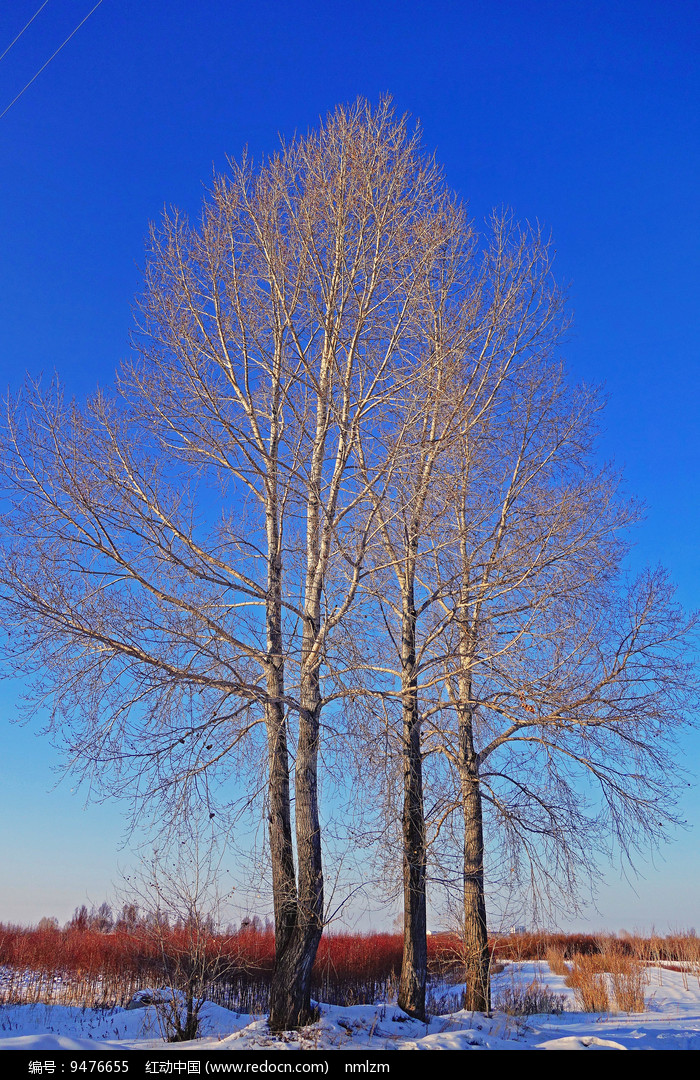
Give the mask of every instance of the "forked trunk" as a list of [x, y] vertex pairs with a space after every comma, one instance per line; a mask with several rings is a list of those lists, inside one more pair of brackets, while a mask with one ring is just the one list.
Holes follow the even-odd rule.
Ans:
[[310, 992], [312, 970], [323, 929], [323, 884], [320, 827], [318, 810], [317, 771], [320, 706], [317, 673], [311, 673], [302, 683], [302, 704], [308, 706], [301, 709], [295, 773], [295, 810], [299, 881], [295, 924], [283, 948], [276, 952], [276, 964], [270, 1000], [270, 1028], [275, 1031], [303, 1026], [313, 1020]]
[[270, 995], [270, 1028], [277, 1031], [297, 1028], [314, 1020], [311, 1005], [311, 975], [323, 928], [323, 885], [321, 839], [318, 800], [318, 760], [321, 701], [318, 666], [314, 659], [314, 646], [319, 634], [320, 620], [317, 590], [308, 589], [310, 613], [304, 631], [302, 646], [302, 672], [300, 694], [299, 729], [295, 769], [295, 818], [298, 867], [298, 886], [292, 926], [283, 925], [284, 939], [276, 942], [276, 960]]
[[282, 855], [273, 851], [273, 881], [278, 882], [275, 897], [275, 925], [276, 935], [275, 966], [271, 983], [269, 1025], [272, 1030], [290, 1030], [309, 1023], [313, 1018], [310, 996], [311, 974], [323, 928], [323, 885], [317, 791], [318, 717], [320, 709], [301, 711], [295, 777], [296, 832], [299, 873], [298, 894], [295, 880], [290, 832], [289, 843], [281, 844]]
[[292, 1030], [310, 1023], [314, 1019], [310, 997], [311, 974], [321, 936], [322, 929], [317, 920], [305, 918], [294, 927], [283, 951], [276, 955], [275, 969], [270, 989], [269, 1016], [269, 1028], [274, 1031]]
[[269, 831], [275, 928], [275, 962], [270, 991], [270, 1026], [275, 1030], [292, 1029], [308, 1021], [310, 1010], [310, 974], [318, 943], [301, 916], [297, 890], [292, 832], [288, 741], [284, 699], [284, 668], [281, 620], [281, 568], [277, 553], [279, 541], [274, 519], [271, 514], [268, 523], [268, 539], [271, 554], [268, 561], [267, 639], [268, 659], [266, 674], [266, 721], [268, 745], [269, 785], [268, 791]]

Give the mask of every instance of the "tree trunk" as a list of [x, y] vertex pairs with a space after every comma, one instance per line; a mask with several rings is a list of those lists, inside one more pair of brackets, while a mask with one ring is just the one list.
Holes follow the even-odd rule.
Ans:
[[322, 706], [319, 676], [319, 661], [315, 647], [319, 639], [321, 622], [321, 575], [318, 543], [319, 521], [318, 496], [322, 440], [319, 436], [307, 508], [307, 567], [305, 597], [305, 619], [302, 642], [299, 730], [295, 771], [295, 816], [298, 869], [298, 889], [293, 927], [276, 953], [275, 973], [270, 998], [270, 1029], [283, 1030], [303, 1026], [313, 1019], [310, 997], [311, 974], [323, 928], [323, 885], [321, 839], [318, 800], [318, 759], [320, 718]]
[[292, 839], [289, 767], [286, 721], [283, 700], [284, 684], [283, 661], [281, 652], [277, 652], [270, 658], [267, 674], [267, 686], [266, 721], [268, 745], [269, 786], [268, 790], [269, 812], [268, 822], [272, 873], [276, 953], [284, 948], [296, 920], [296, 885]]
[[463, 956], [465, 971], [465, 988], [464, 1009], [485, 1012], [490, 1011], [490, 956], [488, 946], [484, 878], [484, 849], [482, 811], [478, 759], [473, 746], [473, 719], [471, 706], [461, 705], [459, 709], [459, 737], [460, 757], [459, 764], [464, 823], [463, 914]]
[[426, 837], [423, 799], [421, 735], [415, 668], [416, 652], [415, 644], [416, 616], [412, 603], [407, 603], [402, 620], [403, 744], [404, 766], [403, 849], [404, 942], [398, 1004], [408, 1015], [424, 1020], [427, 976], [426, 899]]
[[281, 561], [278, 553], [280, 544], [275, 515], [273, 511], [268, 513], [268, 593], [266, 609], [267, 627], [266, 714], [269, 778], [268, 796], [269, 808], [269, 829], [275, 929], [275, 962], [270, 991], [270, 1025], [276, 1029], [289, 1029], [296, 1025], [302, 1012], [295, 984], [298, 961], [294, 940], [298, 922], [298, 904], [292, 833], [288, 743], [284, 699], [284, 663], [281, 621]]
[[282, 954], [277, 956], [274, 977], [270, 992], [269, 1026], [272, 1031], [292, 1030], [305, 1025], [313, 1020], [310, 999], [310, 988], [311, 974], [321, 936], [321, 928], [312, 920], [304, 917], [295, 927]]
[[276, 964], [270, 999], [270, 1029], [283, 1030], [302, 1026], [313, 1020], [310, 995], [311, 974], [323, 928], [323, 883], [317, 789], [317, 763], [320, 708], [301, 710], [295, 779], [295, 799], [299, 886], [294, 925], [282, 949], [276, 951]]
[[[279, 970], [280, 964], [295, 929], [297, 918], [297, 894], [291, 824], [290, 792], [286, 724], [283, 705], [269, 701], [266, 708], [268, 739], [269, 780], [269, 833], [275, 930], [275, 968], [273, 973], [271, 995], [275, 999], [278, 995], [277, 984], [284, 988], [288, 980], [288, 974]], [[268, 693], [270, 688], [270, 682], [268, 678]], [[285, 1023], [283, 1027], [292, 1026]]]

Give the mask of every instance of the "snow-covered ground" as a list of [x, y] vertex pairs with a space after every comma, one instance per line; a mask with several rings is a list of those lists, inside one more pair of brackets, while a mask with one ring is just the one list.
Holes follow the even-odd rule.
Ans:
[[[20, 1049], [36, 1052], [95, 1050], [97, 1044], [105, 1051], [164, 1049], [215, 1051], [262, 1050], [464, 1050], [674, 1050], [700, 1049], [700, 987], [696, 977], [659, 967], [649, 969], [645, 1013], [602, 1015], [576, 1012], [573, 991], [564, 985], [563, 977], [552, 974], [544, 961], [509, 965], [492, 980], [495, 1001], [502, 991], [536, 982], [565, 999], [562, 1014], [513, 1017], [496, 1010], [489, 1019], [478, 1013], [456, 1011], [433, 1017], [428, 1024], [409, 1019], [395, 1005], [382, 1004], [347, 1007], [320, 1005], [321, 1020], [301, 1031], [271, 1036], [265, 1018], [238, 1014], [208, 1003], [203, 1007], [202, 1038], [193, 1043], [164, 1044], [155, 1008], [102, 1011], [55, 1005], [0, 1006], [0, 1049]], [[458, 993], [458, 988], [444, 988], [446, 993]]]

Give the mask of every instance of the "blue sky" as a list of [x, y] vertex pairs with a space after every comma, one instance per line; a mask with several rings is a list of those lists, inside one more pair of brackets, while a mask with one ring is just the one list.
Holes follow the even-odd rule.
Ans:
[[[694, 2], [509, 0], [312, 2], [203, 0], [105, 0], [0, 121], [0, 384], [16, 389], [25, 372], [56, 371], [76, 396], [110, 382], [115, 364], [124, 356], [148, 223], [168, 203], [195, 214], [208, 179], [247, 144], [254, 157], [275, 150], [278, 136], [306, 130], [339, 102], [391, 93], [398, 109], [421, 119], [425, 140], [478, 220], [501, 204], [551, 230], [557, 250], [557, 275], [568, 285], [574, 324], [565, 350], [573, 378], [605, 385], [608, 401], [601, 452], [624, 466], [629, 487], [648, 507], [632, 559], [667, 565], [688, 608], [699, 608], [698, 560], [699, 220], [700, 11]], [[118, 850], [124, 822], [119, 805], [90, 806], [65, 783], [51, 791], [56, 756], [46, 741], [8, 723], [16, 713], [13, 685], [0, 696], [3, 748], [0, 758], [0, 795], [4, 819], [0, 920], [30, 921], [48, 913], [64, 918], [85, 899], [101, 902], [129, 853]], [[654, 865], [644, 864], [636, 895], [611, 871], [590, 924], [612, 928], [698, 926], [700, 797], [693, 787], [681, 814], [694, 826]], [[95, 0], [51, 0], [0, 63], [0, 113], [91, 9]], [[37, 10], [41, 0], [14, 0], [0, 9], [0, 53]], [[684, 741], [684, 764], [693, 771], [700, 756], [700, 735]]]

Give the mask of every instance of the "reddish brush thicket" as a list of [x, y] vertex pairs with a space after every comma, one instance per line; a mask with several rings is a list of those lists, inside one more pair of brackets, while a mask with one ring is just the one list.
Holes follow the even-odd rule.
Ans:
[[145, 938], [141, 940], [137, 935], [120, 931], [104, 934], [90, 929], [26, 928], [0, 925], [0, 964], [17, 969], [25, 969], [33, 971], [97, 974], [111, 974], [126, 969], [139, 970], [149, 961], [149, 951]]
[[[155, 934], [149, 927], [101, 932], [90, 929], [28, 928], [0, 924], [0, 965], [33, 970], [100, 973], [129, 969], [139, 971], [157, 961], [161, 947], [177, 950], [187, 946], [187, 930], [178, 927], [161, 929]], [[325, 935], [318, 952], [316, 966], [319, 973], [331, 971], [363, 975], [387, 975], [401, 964], [402, 936], [389, 934]], [[274, 958], [274, 937], [272, 931], [247, 928], [232, 934], [211, 936], [212, 948], [234, 961], [243, 969], [258, 970], [271, 968]]]
[[[137, 988], [157, 984], [164, 978], [164, 956], [184, 954], [188, 947], [188, 931], [181, 927], [156, 929], [142, 922], [105, 931], [75, 921], [65, 927], [45, 926], [30, 928], [0, 924], [0, 1003], [50, 999], [66, 1003], [125, 1004]], [[313, 971], [312, 992], [318, 1000], [345, 1005], [391, 999], [401, 963], [402, 935], [386, 933], [327, 934], [322, 939]], [[230, 934], [211, 934], [204, 946], [220, 965], [213, 964], [208, 997], [240, 1012], [265, 1012], [274, 956], [273, 930], [250, 925]], [[700, 940], [692, 934], [661, 936], [532, 934], [492, 937], [490, 947], [494, 961], [545, 959], [548, 951], [561, 952], [566, 959], [609, 952], [612, 946], [616, 955], [629, 955], [648, 962], [700, 960]], [[434, 934], [428, 938], [429, 965], [433, 976], [460, 978], [460, 940], [455, 934]]]
[[372, 1002], [392, 997], [401, 965], [403, 938], [399, 935], [378, 933], [374, 934], [339, 934], [327, 935], [321, 940], [312, 975], [312, 992], [317, 999], [333, 1004], [349, 1005]]
[[[55, 998], [60, 984], [61, 999], [74, 1001], [79, 994], [76, 984], [81, 983], [92, 1000], [103, 992], [106, 1003], [124, 1004], [138, 987], [160, 982], [164, 976], [164, 956], [186, 954], [189, 940], [186, 928], [157, 928], [142, 925], [103, 932], [73, 923], [62, 929], [55, 927], [28, 928], [0, 925], [0, 966], [17, 977], [5, 978], [0, 1001], [35, 1000], [46, 993], [49, 985]], [[401, 962], [402, 939], [399, 935], [369, 934], [365, 935], [328, 935], [323, 939], [312, 975], [315, 996], [337, 1002], [371, 1001], [386, 990]], [[233, 934], [211, 935], [207, 942], [199, 938], [198, 946], [216, 959], [224, 975], [212, 978], [211, 995], [214, 1000], [240, 1011], [264, 1011], [274, 959], [274, 936], [272, 931], [249, 926]]]
[[[126, 971], [135, 974], [156, 975], [162, 952], [180, 953], [188, 947], [188, 931], [181, 927], [155, 929], [146, 925], [106, 932], [71, 926], [64, 928], [25, 928], [0, 924], [0, 965], [20, 969], [71, 974], [110, 975]], [[239, 963], [241, 967], [270, 968], [274, 957], [274, 939], [271, 932], [246, 930], [232, 935], [211, 935], [208, 947], [212, 954], [216, 953]]]
[[319, 973], [330, 970], [352, 974], [386, 978], [391, 972], [400, 969], [403, 940], [400, 935], [376, 933], [378, 934], [329, 934], [322, 938], [317, 955], [315, 969]]

